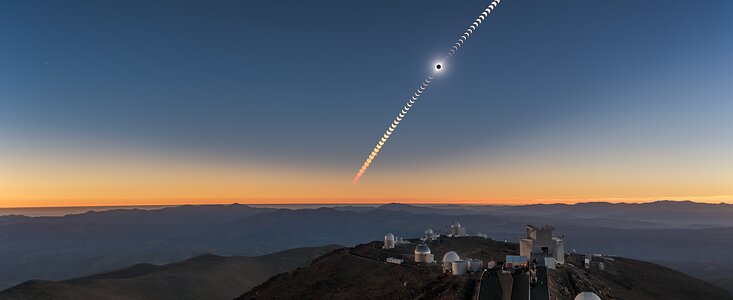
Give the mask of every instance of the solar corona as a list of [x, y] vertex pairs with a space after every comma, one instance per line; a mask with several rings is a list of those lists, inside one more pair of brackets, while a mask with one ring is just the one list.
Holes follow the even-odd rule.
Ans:
[[386, 130], [364, 162], [352, 180], [351, 186], [355, 186], [374, 160], [375, 160], [381, 149], [398, 126], [403, 120], [409, 111], [414, 105], [420, 97], [427, 89], [429, 85], [434, 79], [436, 75], [444, 70], [447, 62], [453, 57], [465, 42], [477, 29], [484, 20], [493, 10], [499, 4], [501, 0], [494, 0], [489, 5], [474, 21], [451, 47], [443, 61], [435, 63], [431, 73], [427, 75], [416, 91], [406, 101], [401, 110]]

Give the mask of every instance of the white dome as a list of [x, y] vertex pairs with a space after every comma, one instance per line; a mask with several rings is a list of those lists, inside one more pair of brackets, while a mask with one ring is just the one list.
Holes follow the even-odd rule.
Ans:
[[429, 254], [432, 252], [426, 244], [418, 244], [415, 249], [414, 253], [417, 254]]
[[389, 233], [385, 235], [385, 240], [392, 241], [394, 241], [395, 240], [395, 236], [391, 233]]
[[576, 300], [601, 300], [601, 298], [594, 293], [590, 292], [581, 292], [573, 299]]
[[433, 235], [434, 233], [434, 232], [431, 228], [427, 228], [429, 229], [426, 229], [424, 233], [426, 234], [424, 235]]
[[456, 223], [455, 221], [452, 225], [453, 228], [460, 228], [461, 226], [461, 224], [460, 223], [456, 221]]
[[443, 262], [447, 262], [460, 261], [460, 258], [458, 254], [454, 251], [450, 251], [446, 253], [445, 253], [443, 257]]

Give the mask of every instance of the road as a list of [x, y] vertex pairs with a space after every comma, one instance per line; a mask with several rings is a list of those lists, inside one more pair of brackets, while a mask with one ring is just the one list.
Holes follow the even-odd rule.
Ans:
[[547, 268], [542, 266], [537, 268], [537, 273], [538, 281], [536, 285], [531, 290], [531, 300], [549, 300], [549, 298]]
[[529, 277], [526, 271], [521, 273], [513, 274], [513, 282], [512, 293], [511, 300], [530, 300]]
[[497, 273], [498, 270], [486, 270], [481, 278], [480, 283], [479, 300], [502, 300], [502, 292], [500, 284]]

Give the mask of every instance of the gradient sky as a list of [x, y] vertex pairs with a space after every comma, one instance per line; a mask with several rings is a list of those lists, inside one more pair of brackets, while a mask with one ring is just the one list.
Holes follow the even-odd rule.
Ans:
[[503, 1], [458, 53], [403, 122], [357, 186], [350, 188], [352, 177], [403, 104], [431, 69], [489, 2], [485, 1], [331, 1], [3, 1], [0, 5], [0, 207], [198, 203], [404, 202], [427, 203], [517, 203], [675, 199], [733, 203], [733, 1]]

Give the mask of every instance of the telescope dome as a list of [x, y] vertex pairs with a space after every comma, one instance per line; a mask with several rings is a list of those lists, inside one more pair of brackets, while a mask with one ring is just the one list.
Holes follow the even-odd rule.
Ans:
[[432, 252], [426, 244], [418, 244], [415, 249], [415, 254], [429, 254]]

